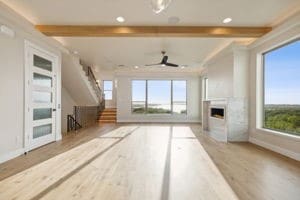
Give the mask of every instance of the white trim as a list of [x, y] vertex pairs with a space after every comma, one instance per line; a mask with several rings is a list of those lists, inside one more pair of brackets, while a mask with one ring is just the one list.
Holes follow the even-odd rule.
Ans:
[[249, 142], [250, 142], [257, 145], [273, 151], [286, 156], [290, 158], [294, 159], [298, 161], [300, 161], [300, 153], [298, 153], [282, 148], [269, 143], [267, 143], [263, 141], [257, 139], [253, 137], [251, 137], [249, 138]]
[[25, 153], [25, 149], [21, 148], [23, 149], [18, 149], [5, 154], [0, 156], [0, 163], [3, 163], [7, 161], [17, 157]]

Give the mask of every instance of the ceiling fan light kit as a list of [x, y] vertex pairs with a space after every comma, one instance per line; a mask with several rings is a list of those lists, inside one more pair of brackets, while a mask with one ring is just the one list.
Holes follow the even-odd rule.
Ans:
[[167, 8], [170, 4], [172, 0], [151, 0], [151, 4], [153, 12], [157, 14], [161, 12]]

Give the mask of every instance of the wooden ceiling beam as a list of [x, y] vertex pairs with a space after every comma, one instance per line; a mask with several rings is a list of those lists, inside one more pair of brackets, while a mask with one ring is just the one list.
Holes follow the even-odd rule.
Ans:
[[240, 37], [255, 38], [260, 37], [272, 30], [272, 28], [268, 27], [230, 27], [202, 26], [85, 26], [63, 25], [36, 25], [36, 29], [48, 36], [76, 37], [211, 37], [215, 38], [232, 37]]

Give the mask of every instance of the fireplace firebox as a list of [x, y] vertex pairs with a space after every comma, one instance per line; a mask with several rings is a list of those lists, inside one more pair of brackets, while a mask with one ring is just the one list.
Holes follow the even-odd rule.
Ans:
[[213, 107], [212, 106], [211, 110], [210, 114], [211, 112], [211, 117], [217, 118], [220, 119], [224, 119], [225, 117], [224, 112], [224, 108], [217, 108]]

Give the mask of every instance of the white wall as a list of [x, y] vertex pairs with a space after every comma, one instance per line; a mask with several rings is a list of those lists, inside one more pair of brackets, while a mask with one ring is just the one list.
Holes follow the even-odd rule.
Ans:
[[[0, 33], [0, 71], [1, 69], [0, 78], [0, 109], [1, 113], [0, 118], [0, 125], [1, 129], [0, 134], [0, 163], [24, 153], [24, 81], [24, 52], [25, 40], [28, 40], [35, 44], [56, 55], [61, 58], [60, 48], [59, 50], [57, 43], [50, 40], [41, 34], [34, 30], [34, 27], [22, 18], [9, 9], [0, 2], [0, 25], [5, 25], [13, 29], [16, 34], [14, 38], [10, 38]], [[58, 96], [57, 103], [60, 104], [60, 84], [58, 90]], [[60, 70], [57, 78], [60, 80]], [[58, 114], [60, 118], [60, 109], [57, 111]], [[60, 127], [60, 119], [58, 126]]]
[[70, 95], [68, 91], [63, 87], [62, 86], [61, 95], [61, 101], [62, 107], [61, 111], [62, 115], [61, 119], [62, 121], [62, 133], [66, 133], [67, 131], [67, 115], [73, 115], [74, 107], [78, 105]]
[[300, 160], [300, 138], [293, 137], [291, 136], [273, 132], [268, 130], [264, 130], [260, 128], [262, 120], [260, 115], [261, 111], [262, 103], [262, 92], [261, 88], [262, 76], [262, 63], [260, 59], [262, 53], [279, 46], [296, 38], [300, 38], [300, 13], [294, 17], [290, 19], [267, 35], [256, 42], [250, 46], [251, 50], [250, 65], [250, 129], [250, 141], [257, 144], [278, 152], [298, 160]]
[[233, 54], [229, 52], [217, 58], [211, 63], [207, 66], [206, 75], [205, 75], [208, 79], [208, 99], [223, 98], [228, 98], [233, 96], [233, 61], [234, 63]]
[[83, 69], [82, 65], [80, 65], [79, 58], [74, 56], [74, 55], [66, 53], [65, 52], [62, 56], [62, 84], [76, 102], [81, 106], [95, 106], [99, 105], [99, 99], [96, 94], [94, 89], [86, 74], [86, 73]]
[[231, 98], [244, 98], [248, 97], [248, 91], [249, 61], [249, 53], [246, 47], [237, 43], [233, 43], [222, 51], [214, 57], [207, 63], [205, 71], [203, 71], [201, 75], [208, 78], [208, 99]]
[[[116, 76], [117, 82], [117, 121], [120, 122], [201, 122], [201, 83], [199, 75], [195, 74], [181, 73], [145, 73], [136, 73], [130, 72], [131, 75], [125, 74], [119, 74]], [[131, 81], [138, 79], [145, 79], [174, 80], [187, 80], [187, 115], [156, 115], [134, 114], [131, 113]]]
[[234, 60], [233, 61], [233, 97], [238, 98], [248, 98], [249, 96], [249, 52], [247, 48], [242, 46], [233, 49]]

